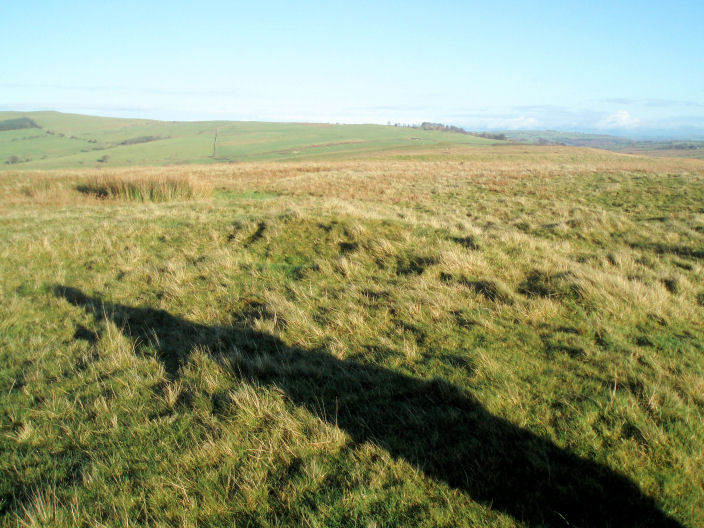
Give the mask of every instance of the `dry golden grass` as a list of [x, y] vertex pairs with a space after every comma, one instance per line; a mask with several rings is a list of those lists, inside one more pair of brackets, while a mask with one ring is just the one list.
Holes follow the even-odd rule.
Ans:
[[191, 175], [174, 175], [170, 174], [152, 175], [147, 175], [138, 172], [127, 174], [113, 174], [94, 176], [87, 179], [75, 188], [80, 192], [101, 199], [129, 200], [147, 202], [158, 202], [188, 200], [207, 197], [209, 189], [202, 181], [195, 180]]
[[494, 147], [451, 148], [442, 157], [433, 151], [408, 154], [390, 158], [387, 152], [382, 159], [373, 159], [315, 162], [262, 162], [218, 165], [128, 168], [112, 168], [44, 171], [11, 171], [0, 173], [0, 185], [6, 203], [42, 202], [48, 204], [58, 204], [75, 200], [75, 186], [88, 185], [102, 188], [92, 195], [96, 197], [149, 195], [151, 185], [165, 190], [159, 194], [169, 195], [173, 186], [192, 189], [186, 192], [196, 198], [215, 188], [243, 191], [259, 190], [298, 195], [310, 195], [344, 199], [392, 202], [426, 200], [434, 191], [452, 191], [453, 186], [471, 183], [485, 186], [488, 190], [498, 192], [507, 187], [506, 192], [512, 192], [512, 183], [530, 178], [531, 188], [527, 193], [544, 198], [554, 197], [556, 191], [551, 189], [550, 181], [554, 176], [569, 174], [575, 176], [595, 174], [618, 175], [622, 173], [681, 173], [704, 174], [704, 160], [653, 158], [582, 148], [558, 147], [502, 146]]

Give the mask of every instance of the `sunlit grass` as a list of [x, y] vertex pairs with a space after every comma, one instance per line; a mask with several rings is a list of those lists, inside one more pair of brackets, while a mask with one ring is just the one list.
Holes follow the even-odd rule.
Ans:
[[[507, 446], [506, 459], [525, 463], [518, 440], [526, 433], [535, 445], [527, 475], [559, 477], [560, 464], [549, 457], [550, 448], [612, 475], [622, 475], [669, 516], [689, 528], [704, 524], [704, 348], [704, 165], [688, 161], [653, 160], [574, 149], [512, 149], [507, 147], [452, 159], [379, 160], [49, 172], [5, 173], [0, 182], [0, 525], [21, 525], [484, 526], [541, 526], [539, 477], [527, 482], [522, 464], [508, 470], [491, 451], [491, 440]], [[427, 425], [446, 412], [446, 423], [475, 440], [476, 460], [464, 454], [456, 465], [480, 481], [458, 484], [451, 476], [453, 450], [469, 446]], [[575, 482], [583, 516], [614, 502], [588, 500], [591, 484]], [[509, 501], [495, 490], [489, 466], [508, 487], [520, 483], [522, 492]], [[106, 194], [77, 190], [89, 183]], [[344, 414], [349, 400], [364, 408]], [[624, 498], [621, 511], [638, 512]], [[546, 511], [543, 525], [559, 525]], [[154, 190], [161, 181], [176, 187]]]
[[171, 176], [167, 174], [143, 176], [139, 174], [134, 175], [116, 174], [101, 176], [95, 176], [80, 184], [76, 187], [79, 192], [102, 199], [116, 199], [149, 202], [160, 202], [201, 198], [207, 195], [207, 190], [202, 183], [197, 182], [187, 176]]

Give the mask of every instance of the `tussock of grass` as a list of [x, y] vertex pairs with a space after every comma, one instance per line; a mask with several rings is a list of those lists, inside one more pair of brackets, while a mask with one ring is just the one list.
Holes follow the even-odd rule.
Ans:
[[523, 282], [520, 286], [518, 291], [526, 296], [553, 297], [559, 298], [566, 297], [576, 299], [581, 299], [584, 295], [584, 291], [576, 281], [571, 273], [566, 271], [544, 271], [536, 269], [530, 271]]
[[201, 198], [207, 195], [207, 191], [204, 185], [187, 176], [171, 176], [167, 174], [152, 176], [110, 174], [105, 176], [95, 176], [80, 184], [76, 188], [79, 192], [102, 199], [129, 200], [133, 201], [152, 202], [180, 201]]
[[485, 279], [470, 279], [464, 276], [455, 277], [450, 274], [442, 272], [440, 278], [444, 281], [450, 283], [454, 282], [460, 284], [469, 288], [478, 294], [491, 301], [495, 301], [508, 304], [514, 304], [513, 294], [506, 284], [499, 280]]

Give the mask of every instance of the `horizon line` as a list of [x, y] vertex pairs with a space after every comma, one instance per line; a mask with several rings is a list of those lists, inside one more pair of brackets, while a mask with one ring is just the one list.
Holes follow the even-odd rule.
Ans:
[[[529, 133], [551, 133], [574, 134], [589, 136], [611, 137], [636, 141], [704, 141], [704, 126], [684, 126], [676, 128], [664, 128], [652, 127], [601, 129], [592, 127], [582, 127], [574, 126], [537, 128], [519, 127], [470, 127], [459, 120], [431, 120], [397, 121], [389, 120], [385, 123], [362, 120], [358, 121], [344, 120], [318, 120], [295, 117], [289, 118], [284, 117], [259, 119], [242, 118], [238, 119], [200, 119], [161, 119], [150, 117], [116, 115], [108, 110], [104, 112], [87, 113], [80, 111], [70, 111], [48, 108], [33, 110], [21, 110], [0, 106], [0, 112], [21, 114], [42, 113], [51, 113], [123, 120], [135, 120], [168, 123], [266, 123], [344, 126], [365, 126], [418, 127], [425, 123], [437, 124], [457, 127], [469, 134], [496, 133], [512, 134]], [[138, 108], [114, 109], [133, 111]]]

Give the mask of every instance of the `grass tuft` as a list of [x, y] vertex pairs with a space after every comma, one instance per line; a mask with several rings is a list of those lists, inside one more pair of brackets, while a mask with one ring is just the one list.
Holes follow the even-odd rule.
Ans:
[[529, 297], [564, 298], [581, 299], [584, 295], [583, 289], [573, 279], [571, 272], [562, 272], [542, 271], [534, 268], [526, 277], [524, 281], [519, 288], [519, 292]]
[[204, 197], [208, 194], [205, 186], [196, 182], [188, 176], [171, 176], [167, 174], [152, 176], [112, 174], [104, 176], [95, 176], [80, 184], [76, 188], [79, 192], [102, 199], [106, 199], [149, 202], [185, 201]]
[[704, 306], [704, 292], [699, 292], [696, 297], [697, 302], [699, 305], [700, 306]]
[[443, 272], [440, 276], [441, 280], [448, 283], [454, 282], [467, 287], [488, 300], [508, 304], [514, 304], [513, 294], [506, 284], [499, 280], [485, 279], [473, 280], [463, 276], [455, 277], [453, 275]]

